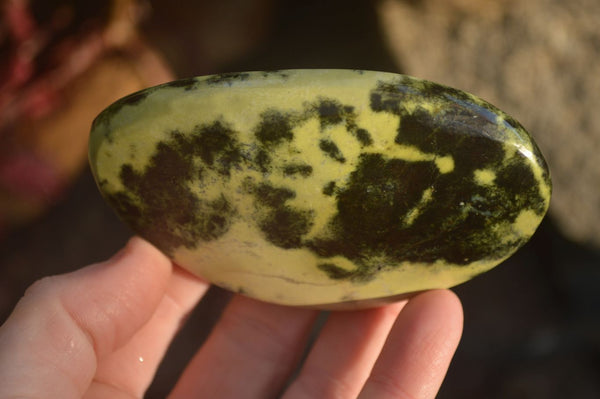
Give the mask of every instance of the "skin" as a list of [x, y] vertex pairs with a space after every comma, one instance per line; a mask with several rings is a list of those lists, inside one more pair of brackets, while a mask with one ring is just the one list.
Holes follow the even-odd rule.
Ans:
[[[107, 261], [89, 266], [69, 274], [42, 279], [31, 286], [0, 330], [0, 398], [142, 398], [168, 346], [186, 316], [207, 291], [209, 284], [173, 265], [159, 250], [140, 238], [133, 238], [123, 250]], [[285, 390], [281, 397], [288, 399], [323, 397], [332, 398], [434, 398], [442, 382], [461, 335], [463, 318], [460, 300], [449, 290], [431, 290], [418, 295], [409, 300], [371, 309], [331, 313], [295, 380]], [[232, 398], [270, 398], [279, 396], [303, 353], [317, 311], [269, 304], [235, 295], [208, 339], [190, 363], [171, 393], [170, 398], [209, 397]]]

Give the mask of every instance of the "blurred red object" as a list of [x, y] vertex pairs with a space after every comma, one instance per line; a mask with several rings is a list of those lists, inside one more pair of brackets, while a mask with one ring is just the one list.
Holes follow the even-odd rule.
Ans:
[[2, 17], [0, 21], [0, 233], [31, 221], [59, 199], [72, 180], [77, 177], [86, 163], [87, 155], [87, 139], [91, 123], [96, 114], [116, 99], [139, 89], [171, 80], [172, 74], [157, 52], [146, 43], [137, 28], [145, 9], [137, 0], [90, 1], [62, 0], [55, 1], [33, 0], [7, 0], [2, 2]]

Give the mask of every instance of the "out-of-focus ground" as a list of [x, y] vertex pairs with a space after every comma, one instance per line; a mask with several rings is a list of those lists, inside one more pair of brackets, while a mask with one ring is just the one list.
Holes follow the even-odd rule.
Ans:
[[[568, 173], [579, 168], [589, 176], [599, 176], [600, 162], [584, 159], [575, 168], [562, 158], [552, 141], [580, 141], [571, 147], [588, 149], [585, 127], [594, 135], [593, 118], [581, 125], [574, 122], [571, 139], [558, 138], [569, 126], [544, 125], [544, 113], [553, 122], [556, 112], [544, 111], [548, 100], [557, 110], [560, 103], [572, 107], [575, 116], [582, 114], [581, 106], [592, 112], [598, 107], [585, 76], [600, 59], [600, 46], [592, 33], [582, 47], [589, 50], [589, 67], [569, 67], [543, 39], [544, 24], [532, 3], [543, 5], [556, 17], [546, 22], [561, 27], [561, 2], [535, 0], [517, 14], [514, 1], [482, 2], [455, 0], [442, 7], [434, 1], [305, 1], [235, 0], [174, 3], [161, 0], [149, 3], [143, 28], [144, 38], [179, 77], [227, 71], [320, 67], [373, 69], [436, 76], [441, 80], [489, 99], [521, 121], [552, 155], [549, 159], [554, 174], [568, 180]], [[545, 221], [529, 244], [501, 266], [454, 289], [464, 303], [465, 327], [463, 338], [438, 398], [600, 398], [600, 252], [588, 228], [585, 239], [566, 228], [564, 202], [560, 211]], [[0, 243], [0, 320], [4, 320], [27, 286], [42, 276], [65, 272], [108, 257], [125, 243], [131, 232], [121, 224], [99, 196], [89, 170], [84, 166], [48, 211], [31, 222], [7, 232]], [[230, 294], [214, 288], [192, 315], [170, 349], [146, 397], [164, 398], [181, 370], [209, 332]], [[517, 51], [520, 66], [537, 65], [535, 71], [521, 78], [518, 89], [526, 92], [529, 85], [535, 95], [545, 76], [560, 76], [581, 89], [554, 93], [562, 98], [534, 97], [534, 103], [525, 102], [522, 94], [496, 90], [504, 78], [512, 86], [520, 76], [508, 65], [498, 65], [503, 60], [514, 59]], [[588, 191], [573, 191], [591, 209], [589, 219], [600, 225], [600, 203], [594, 205], [593, 193], [600, 185], [590, 177]], [[474, 16], [480, 14], [505, 23], [489, 24], [487, 33]], [[549, 57], [548, 66], [563, 65], [561, 70], [542, 73], [539, 57]], [[563, 2], [584, 9], [597, 12], [594, 1]], [[496, 43], [503, 53], [499, 55], [489, 39], [511, 37], [501, 45]], [[520, 20], [526, 11], [532, 13], [535, 29]], [[511, 26], [520, 28], [521, 36], [507, 29]], [[556, 130], [556, 138], [540, 137]], [[565, 28], [567, 37], [574, 31]], [[402, 14], [411, 17], [403, 22]]]

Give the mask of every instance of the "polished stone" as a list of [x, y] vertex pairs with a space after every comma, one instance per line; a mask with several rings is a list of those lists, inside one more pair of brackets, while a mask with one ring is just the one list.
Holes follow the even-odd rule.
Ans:
[[215, 75], [172, 82], [130, 95], [111, 105], [95, 119], [90, 139], [90, 162], [101, 193], [124, 221], [180, 265], [224, 288], [267, 301], [283, 304], [326, 308], [368, 306], [422, 290], [455, 286], [495, 266], [511, 255], [530, 238], [547, 211], [552, 187], [547, 166], [534, 141], [517, 121], [483, 100], [459, 90], [402, 75], [358, 70], [286, 70]]

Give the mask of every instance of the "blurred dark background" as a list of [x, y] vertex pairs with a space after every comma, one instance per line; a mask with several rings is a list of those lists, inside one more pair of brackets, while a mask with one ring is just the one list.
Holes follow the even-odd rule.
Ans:
[[[592, 115], [600, 104], [596, 96], [597, 78], [585, 68], [600, 61], [599, 29], [585, 21], [600, 18], [600, 9], [594, 2], [535, 0], [522, 5], [516, 1], [434, 0], [341, 1], [293, 0], [155, 1], [53, 1], [5, 2], [0, 41], [1, 70], [0, 118], [0, 322], [5, 319], [27, 286], [43, 276], [66, 272], [106, 258], [123, 246], [131, 233], [102, 201], [85, 161], [85, 142], [93, 116], [117, 97], [146, 86], [177, 77], [232, 71], [295, 68], [353, 68], [401, 72], [435, 80], [478, 94], [506, 110], [528, 127], [548, 157], [555, 183], [552, 210], [531, 241], [513, 257], [491, 271], [454, 289], [464, 303], [465, 333], [438, 398], [600, 398], [600, 218], [600, 167], [595, 150], [600, 151], [600, 125]], [[230, 294], [213, 288], [176, 339], [146, 397], [164, 398], [185, 364], [207, 336]]]

